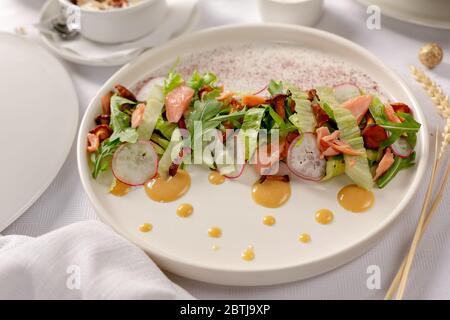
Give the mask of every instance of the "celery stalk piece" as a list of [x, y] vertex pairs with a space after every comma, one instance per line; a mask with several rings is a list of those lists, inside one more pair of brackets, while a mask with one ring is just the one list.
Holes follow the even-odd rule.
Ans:
[[349, 177], [358, 185], [368, 190], [372, 189], [373, 185], [373, 180], [368, 163], [364, 142], [357, 124], [356, 119], [349, 110], [338, 106], [334, 111], [336, 122], [341, 133], [340, 138], [343, 141], [349, 144], [351, 148], [357, 151], [361, 151], [363, 155], [357, 156], [344, 155], [345, 167], [345, 174]]

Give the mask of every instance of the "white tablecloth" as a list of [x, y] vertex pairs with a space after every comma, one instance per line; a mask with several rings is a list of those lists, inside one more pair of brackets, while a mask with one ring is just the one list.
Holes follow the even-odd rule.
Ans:
[[[313, 279], [281, 285], [265, 287], [229, 287], [206, 284], [172, 275], [168, 275], [172, 280], [200, 299], [351, 299], [381, 299], [412, 237], [418, 217], [426, 183], [424, 185], [417, 194], [416, 201], [412, 202], [383, 241], [365, 255], [342, 267]], [[418, 64], [417, 53], [422, 43], [434, 41], [441, 44], [447, 54], [442, 64], [430, 75], [450, 93], [450, 32], [412, 25], [383, 17], [381, 30], [370, 31], [366, 27], [367, 14], [364, 7], [351, 0], [327, 0], [326, 11], [317, 27], [350, 39], [376, 54], [403, 77], [419, 99], [429, 121], [430, 131], [434, 132], [438, 122], [442, 125], [428, 99], [409, 74], [408, 65]], [[5, 230], [3, 234], [19, 234], [36, 236], [77, 221], [96, 219], [96, 215], [83, 190], [77, 173], [75, 148], [74, 144], [67, 160], [55, 180], [37, 202], [18, 220]], [[445, 198], [418, 251], [409, 284], [407, 297], [419, 299], [450, 299], [450, 216], [449, 189], [447, 188]], [[202, 0], [200, 4], [200, 19], [197, 29], [223, 24], [260, 22], [255, 0]], [[64, 62], [73, 79], [80, 101], [80, 117], [99, 87], [115, 72], [118, 68], [98, 68], [81, 66]], [[1, 0], [0, 5], [0, 30], [13, 30], [16, 26], [29, 25], [37, 21], [39, 12], [45, 0]], [[371, 265], [379, 265], [381, 272], [381, 290], [369, 290], [366, 285], [367, 269]]]

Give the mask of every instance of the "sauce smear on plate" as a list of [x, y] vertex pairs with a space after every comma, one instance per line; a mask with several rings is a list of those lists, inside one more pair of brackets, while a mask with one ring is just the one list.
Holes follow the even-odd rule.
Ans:
[[220, 228], [216, 227], [211, 227], [213, 228], [208, 229], [208, 236], [214, 238], [220, 238], [222, 235], [222, 230]]
[[253, 246], [249, 246], [242, 254], [241, 256], [243, 260], [247, 261], [251, 261], [254, 260], [255, 256], [255, 255], [254, 251]]
[[114, 185], [111, 187], [110, 192], [113, 195], [119, 197], [126, 195], [130, 190], [130, 186], [119, 181], [120, 180], [115, 180]]
[[271, 226], [275, 225], [276, 221], [275, 217], [271, 216], [264, 216], [263, 219], [263, 224], [267, 226]]
[[150, 232], [153, 228], [153, 225], [149, 223], [145, 223], [139, 226], [139, 230], [144, 233]]
[[332, 222], [334, 218], [333, 212], [327, 209], [321, 209], [317, 211], [315, 215], [315, 218], [318, 223], [326, 225]]
[[169, 202], [174, 201], [178, 199], [182, 196], [189, 190], [191, 183], [191, 179], [189, 175], [186, 171], [179, 169], [175, 175], [170, 177], [167, 179], [161, 177], [157, 177], [151, 180], [145, 184], [145, 191], [150, 199], [159, 202]]
[[337, 199], [340, 205], [345, 209], [349, 211], [357, 213], [366, 211], [372, 207], [374, 202], [374, 195], [372, 192], [353, 184], [345, 187], [340, 190], [337, 196]]
[[299, 237], [299, 242], [304, 243], [309, 243], [311, 241], [311, 237], [310, 235], [306, 233], [302, 233]]
[[[290, 197], [291, 193], [291, 188], [289, 180], [277, 179], [272, 177], [270, 178], [263, 178], [259, 180], [253, 185], [252, 190], [252, 196], [254, 201], [258, 204], [265, 207], [270, 208], [276, 208], [280, 207], [288, 201]], [[282, 177], [276, 177], [279, 178], [284, 178]]]
[[219, 185], [224, 183], [225, 181], [225, 177], [218, 172], [217, 171], [213, 171], [209, 174], [208, 178], [209, 182], [214, 185]]
[[190, 216], [193, 212], [193, 207], [191, 204], [185, 203], [186, 204], [181, 204], [177, 209], [177, 214], [179, 217], [186, 218]]

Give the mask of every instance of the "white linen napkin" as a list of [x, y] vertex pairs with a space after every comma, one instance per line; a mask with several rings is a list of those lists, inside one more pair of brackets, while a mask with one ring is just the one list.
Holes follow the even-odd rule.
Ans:
[[73, 224], [36, 238], [21, 236], [0, 236], [0, 299], [194, 299], [191, 295], [170, 281], [166, 277], [143, 251], [117, 234], [107, 226], [98, 221], [90, 221]]

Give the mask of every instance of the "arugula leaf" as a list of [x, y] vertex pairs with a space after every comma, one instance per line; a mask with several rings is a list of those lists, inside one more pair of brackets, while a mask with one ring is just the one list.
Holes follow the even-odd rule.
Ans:
[[111, 112], [110, 126], [113, 130], [113, 134], [108, 139], [104, 140], [97, 151], [91, 154], [91, 161], [93, 165], [92, 175], [94, 179], [97, 178], [100, 173], [108, 169], [110, 160], [112, 156], [122, 142], [135, 143], [138, 139], [138, 135], [136, 130], [130, 127], [131, 123], [131, 118], [129, 114], [120, 110], [120, 107], [125, 104], [134, 105], [137, 103], [119, 96], [115, 94], [111, 98], [110, 108]]
[[385, 148], [391, 145], [397, 141], [402, 135], [402, 132], [397, 131], [390, 134], [388, 139], [382, 142], [381, 142], [380, 146], [381, 148]]
[[[217, 76], [213, 73], [208, 72], [202, 75], [197, 71], [194, 71], [194, 72], [191, 77], [187, 82], [187, 85], [193, 89], [194, 89], [196, 94], [194, 96], [196, 97], [198, 92], [205, 86], [215, 87], [214, 86], [214, 84], [217, 80]], [[221, 94], [218, 92], [217, 96]]]
[[167, 121], [163, 120], [162, 116], [160, 116], [157, 121], [155, 128], [155, 130], [158, 130], [166, 139], [170, 139], [174, 130], [178, 127], [176, 123], [171, 123]]
[[244, 117], [247, 112], [247, 110], [245, 109], [239, 111], [227, 114], [222, 115], [218, 115], [208, 121], [217, 122], [222, 122], [228, 120], [234, 120], [239, 119]]
[[[276, 125], [276, 128], [279, 129], [279, 135], [282, 137], [287, 135], [288, 133], [293, 132], [298, 130], [298, 129], [295, 125], [290, 122], [292, 121], [284, 121], [278, 114], [271, 106], [268, 106], [267, 108], [269, 116], [270, 116], [273, 121]], [[274, 126], [270, 126], [272, 127], [267, 127], [266, 129], [270, 130], [274, 128]]]
[[298, 128], [296, 126], [289, 122], [284, 127], [279, 129], [279, 134], [282, 138], [283, 137], [292, 132], [298, 131]]
[[280, 81], [270, 80], [268, 87], [268, 89], [269, 93], [273, 96], [284, 93], [284, 89], [282, 81]]
[[383, 188], [392, 180], [393, 180], [397, 173], [403, 169], [409, 168], [415, 164], [415, 152], [413, 152], [409, 158], [401, 158], [396, 156], [395, 159], [394, 163], [377, 181], [377, 185], [379, 188]]
[[183, 78], [181, 74], [173, 71], [169, 72], [169, 73], [164, 81], [164, 87], [163, 91], [165, 96], [174, 89], [184, 83], [184, 82]]
[[218, 98], [221, 94], [221, 90], [218, 88], [217, 88], [207, 93], [203, 96], [202, 100], [206, 101], [207, 100], [212, 100]]
[[[215, 117], [220, 112], [222, 107], [222, 103], [216, 100], [210, 99], [212, 100], [201, 101], [199, 100], [195, 101], [193, 110], [188, 116], [186, 120], [186, 125], [192, 136], [194, 129], [194, 125], [196, 121], [200, 121], [203, 124]], [[216, 126], [219, 124], [217, 122]], [[211, 126], [211, 124], [208, 125]]]
[[421, 126], [421, 124], [414, 120], [414, 119], [411, 115], [404, 113], [398, 113], [398, 117], [399, 116], [405, 120], [401, 123], [397, 123], [388, 121], [384, 121], [379, 124], [381, 126], [385, 129], [390, 131], [393, 132], [400, 132], [404, 133], [411, 132], [418, 132]]
[[412, 132], [408, 132], [406, 135], [406, 137], [407, 141], [412, 148], [416, 148], [415, 147], [417, 143], [417, 133]]
[[102, 142], [99, 148], [96, 152], [91, 154], [91, 161], [93, 164], [92, 175], [95, 180], [100, 173], [107, 170], [112, 157], [114, 153], [117, 149], [121, 143], [120, 139], [110, 140], [112, 139], [107, 139]]
[[130, 128], [131, 122], [131, 117], [126, 113], [120, 110], [120, 107], [125, 104], [135, 105], [137, 103], [124, 98], [123, 98], [115, 94], [111, 98], [111, 102], [110, 106], [111, 112], [110, 126], [113, 130], [113, 134], [110, 138], [111, 141], [118, 139], [122, 142], [127, 142], [134, 143], [138, 140], [138, 135], [135, 129]]
[[397, 115], [405, 121], [398, 123], [392, 122], [387, 120], [385, 114], [385, 106], [378, 97], [375, 97], [369, 107], [370, 112], [376, 123], [382, 127], [390, 133], [389, 139], [383, 142], [382, 142], [381, 146], [384, 148], [392, 144], [399, 138], [403, 135], [406, 135], [409, 142], [411, 146], [415, 146], [416, 142], [416, 133], [421, 129], [421, 124], [414, 119], [412, 115], [405, 113], [397, 113]]

